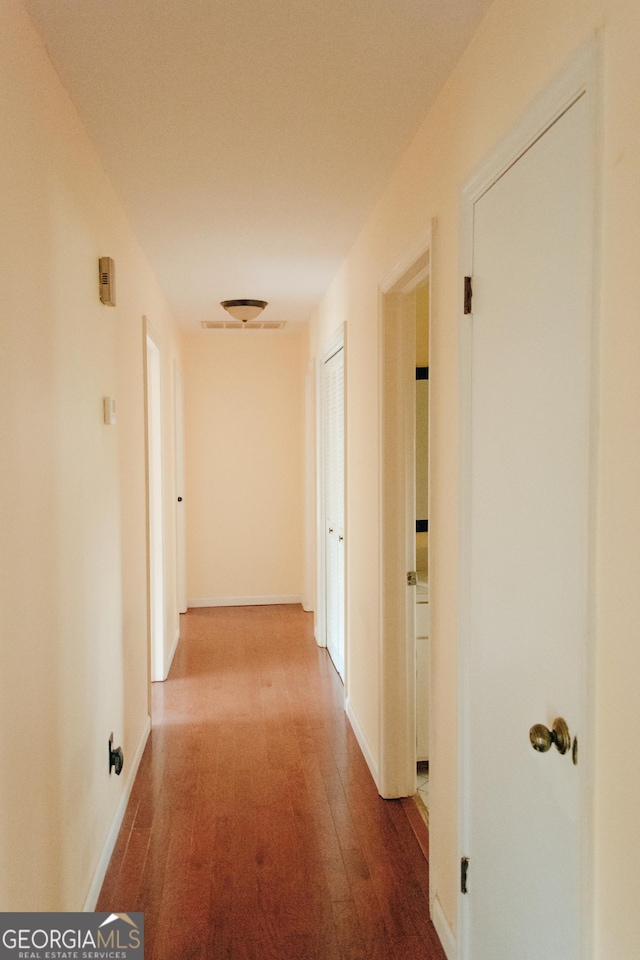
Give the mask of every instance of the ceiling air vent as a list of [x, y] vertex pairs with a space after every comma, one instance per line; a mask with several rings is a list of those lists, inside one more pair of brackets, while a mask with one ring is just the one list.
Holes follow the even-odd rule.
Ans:
[[277, 321], [248, 321], [244, 322], [238, 321], [201, 321], [201, 325], [204, 329], [217, 330], [277, 330], [281, 329], [286, 325], [286, 321], [279, 322]]

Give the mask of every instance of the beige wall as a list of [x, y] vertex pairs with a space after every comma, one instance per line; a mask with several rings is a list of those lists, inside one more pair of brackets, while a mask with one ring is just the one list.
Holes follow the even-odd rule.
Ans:
[[[2, 635], [0, 651], [0, 910], [81, 910], [148, 718], [144, 417], [142, 313], [147, 313], [161, 332], [167, 361], [179, 349], [169, 313], [96, 155], [19, 1], [5, 0], [0, 6], [0, 181], [2, 185], [0, 260], [2, 264], [0, 408], [2, 415], [0, 581]], [[99, 255], [113, 256], [117, 265], [117, 308], [104, 307], [98, 300], [97, 266]], [[126, 753], [122, 777], [108, 776], [107, 743], [111, 730]], [[174, 573], [170, 559], [167, 570], [169, 626], [176, 626]], [[102, 397], [117, 398], [117, 426], [103, 425]], [[166, 457], [171, 457], [171, 430], [167, 430]], [[167, 536], [170, 550], [172, 523], [167, 515]], [[171, 496], [171, 472], [167, 474], [167, 496]]]
[[636, 51], [640, 28], [640, 6], [636, 0], [576, 0], [572, 2], [497, 0], [436, 102], [314, 318], [310, 339], [312, 354], [340, 323], [347, 320], [347, 456], [349, 697], [351, 706], [376, 757], [378, 749], [378, 539], [371, 517], [378, 515], [378, 284], [416, 242], [434, 216], [438, 220], [432, 279], [431, 480], [432, 688], [435, 712], [432, 747], [431, 869], [433, 888], [454, 931], [456, 910], [456, 642], [458, 481], [457, 442], [459, 255], [458, 221], [460, 188], [500, 142], [581, 45], [602, 29], [603, 155], [602, 317], [597, 575], [597, 765], [595, 781], [596, 899], [594, 917], [597, 958], [624, 960], [636, 955], [640, 934], [636, 861], [640, 848], [640, 818], [636, 809], [640, 788], [640, 699], [636, 691], [640, 668], [640, 589], [640, 443], [638, 437], [640, 336], [634, 263], [640, 253], [640, 60]]
[[215, 331], [184, 337], [184, 353], [187, 538], [187, 593], [191, 606], [254, 598], [301, 600], [303, 588], [304, 365], [307, 347], [304, 329], [298, 333]]

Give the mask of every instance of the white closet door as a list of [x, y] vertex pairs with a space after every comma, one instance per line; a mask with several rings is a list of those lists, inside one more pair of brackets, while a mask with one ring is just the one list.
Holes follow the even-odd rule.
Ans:
[[324, 363], [323, 394], [325, 497], [325, 547], [326, 569], [325, 574], [327, 647], [338, 672], [344, 679], [344, 374], [343, 351], [341, 348]]
[[[593, 203], [590, 109], [584, 94], [475, 202], [473, 212], [473, 273], [470, 528], [466, 550], [470, 558], [467, 723], [468, 736], [467, 807], [469, 873], [466, 894], [461, 896], [468, 960], [577, 960], [584, 957], [583, 883], [590, 866], [583, 858], [587, 811], [585, 769], [586, 652], [588, 633], [591, 267]], [[575, 751], [533, 750], [529, 729], [542, 724], [550, 730], [559, 717], [566, 720]]]

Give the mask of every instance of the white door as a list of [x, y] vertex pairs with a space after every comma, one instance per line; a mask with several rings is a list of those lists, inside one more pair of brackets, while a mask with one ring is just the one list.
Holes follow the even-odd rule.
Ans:
[[324, 433], [325, 548], [326, 630], [327, 647], [338, 673], [344, 680], [344, 374], [343, 349], [339, 349], [323, 364], [323, 411]]
[[178, 363], [174, 360], [174, 412], [175, 434], [175, 457], [176, 501], [176, 543], [177, 559], [176, 568], [177, 590], [177, 608], [179, 613], [185, 613], [187, 609], [186, 568], [186, 543], [185, 504], [184, 499], [185, 487], [183, 382]]
[[152, 682], [165, 680], [165, 632], [164, 575], [164, 533], [162, 467], [162, 410], [161, 387], [161, 358], [159, 348], [147, 331], [146, 337], [147, 447], [148, 558], [150, 640], [150, 675]]
[[571, 737], [584, 747], [588, 632], [588, 565], [593, 202], [590, 100], [584, 93], [473, 204], [473, 274], [468, 535], [462, 546], [468, 552], [467, 701], [465, 708], [466, 768], [462, 776], [464, 837], [462, 851], [468, 858], [467, 893], [461, 897], [463, 960], [576, 960], [585, 956], [582, 935], [586, 808], [583, 758], [574, 766], [572, 750], [536, 752], [530, 742], [530, 727], [564, 717]]

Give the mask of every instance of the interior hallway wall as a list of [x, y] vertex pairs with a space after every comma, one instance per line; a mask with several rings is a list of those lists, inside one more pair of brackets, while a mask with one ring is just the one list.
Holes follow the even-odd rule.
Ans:
[[[81, 910], [85, 905], [118, 804], [128, 785], [134, 756], [143, 742], [148, 723], [146, 528], [142, 314], [148, 314], [161, 334], [166, 366], [179, 354], [178, 334], [162, 296], [94, 150], [19, 0], [4, 0], [0, 5], [0, 180], [1, 184], [0, 257], [2, 263], [0, 408], [2, 437], [0, 571], [1, 621], [0, 672], [0, 910]], [[117, 307], [105, 307], [98, 298], [98, 257], [114, 257], [117, 268]], [[111, 730], [125, 751], [123, 776], [108, 776], [107, 743]], [[167, 543], [171, 551], [172, 470], [166, 469]], [[170, 586], [175, 578], [170, 556], [167, 568], [168, 624], [178, 621]], [[103, 400], [107, 395], [117, 400], [117, 425], [103, 424]], [[171, 424], [167, 421], [165, 451], [168, 464], [172, 448]]]
[[306, 330], [296, 332], [246, 331], [209, 331], [184, 337], [184, 364], [187, 534], [187, 590], [189, 607], [255, 602], [301, 602], [303, 591], [303, 485], [305, 454], [304, 439]]
[[601, 144], [603, 165], [602, 300], [597, 578], [597, 639], [595, 815], [596, 893], [594, 921], [597, 958], [623, 960], [635, 955], [640, 937], [636, 861], [640, 848], [640, 821], [636, 810], [640, 786], [640, 701], [636, 690], [640, 667], [640, 645], [637, 640], [640, 605], [640, 444], [638, 440], [640, 340], [634, 263], [640, 253], [640, 63], [637, 53], [640, 15], [638, 0], [577, 0], [567, 3], [496, 0], [439, 96], [311, 323], [311, 352], [314, 356], [340, 323], [347, 321], [347, 489], [349, 699], [352, 709], [376, 759], [378, 755], [379, 544], [376, 529], [380, 451], [378, 432], [379, 400], [378, 285], [417, 242], [434, 216], [438, 222], [433, 254], [432, 293], [431, 463], [430, 496], [432, 693], [435, 711], [431, 747], [431, 890], [455, 933], [458, 866], [456, 851], [456, 696], [458, 484], [458, 425], [459, 199], [462, 187], [582, 45], [601, 30], [603, 110]]

